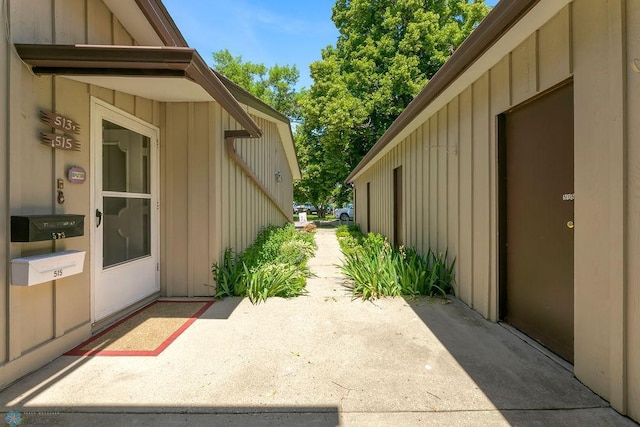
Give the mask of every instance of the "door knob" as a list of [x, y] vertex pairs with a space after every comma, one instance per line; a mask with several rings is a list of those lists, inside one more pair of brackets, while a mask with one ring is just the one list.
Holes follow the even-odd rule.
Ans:
[[96, 223], [96, 227], [99, 227], [101, 224], [103, 214], [102, 213], [99, 209], [96, 209], [96, 216], [97, 220]]
[[567, 226], [569, 229], [573, 229], [574, 227], [574, 222], [570, 220], [570, 221], [567, 222]]

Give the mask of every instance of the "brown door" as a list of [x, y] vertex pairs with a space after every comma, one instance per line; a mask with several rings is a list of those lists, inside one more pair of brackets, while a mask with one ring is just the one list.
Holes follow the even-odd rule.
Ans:
[[501, 156], [503, 176], [502, 227], [503, 237], [502, 272], [506, 277], [502, 277], [501, 286], [506, 286], [501, 295], [506, 301], [501, 301], [503, 319], [569, 361], [573, 362], [574, 306], [573, 187], [574, 174], [573, 155], [573, 84], [567, 84], [502, 115]]

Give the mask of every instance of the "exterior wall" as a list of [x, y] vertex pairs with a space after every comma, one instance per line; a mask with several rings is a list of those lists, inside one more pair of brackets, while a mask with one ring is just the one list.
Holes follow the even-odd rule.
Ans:
[[[161, 294], [168, 296], [212, 296], [214, 283], [210, 265], [220, 259], [225, 248], [242, 251], [254, 241], [260, 229], [269, 225], [282, 225], [291, 219], [284, 216], [262, 191], [232, 159], [226, 151], [223, 131], [239, 129], [237, 123], [216, 103], [176, 103], [163, 105], [161, 133], [170, 144], [161, 144], [161, 219], [162, 246], [161, 253]], [[260, 139], [237, 139], [234, 144], [236, 151], [263, 184], [276, 199], [282, 210], [290, 212], [293, 197], [292, 173], [287, 163], [276, 124], [258, 117], [252, 117], [264, 132]], [[276, 182], [275, 171], [281, 171], [282, 181]]]
[[[622, 348], [623, 370], [616, 369], [615, 374], [618, 381], [626, 379], [628, 410], [628, 414], [636, 420], [640, 420], [640, 361], [640, 334], [637, 329], [640, 324], [640, 124], [636, 118], [640, 116], [640, 37], [638, 36], [640, 27], [640, 1], [626, 3], [627, 59], [622, 70], [627, 82], [626, 89], [624, 130], [627, 140], [626, 153], [623, 171], [627, 182], [620, 190], [624, 190], [625, 206], [624, 217], [627, 222], [627, 228], [623, 230], [625, 254], [614, 261], [623, 263], [622, 269], [623, 274], [622, 301], [618, 300], [622, 306], [617, 314], [615, 320], [622, 323], [623, 340], [626, 344], [626, 348]], [[632, 60], [635, 67], [627, 66]]]
[[[0, 189], [0, 364], [6, 360], [7, 350], [7, 338], [6, 334], [8, 317], [7, 290], [8, 266], [6, 261], [1, 260], [8, 260], [8, 247], [10, 238], [8, 234], [9, 222], [8, 196], [10, 189], [10, 184], [7, 179], [8, 161], [8, 149], [10, 128], [9, 127], [9, 100], [10, 80], [9, 76], [10, 48], [5, 37], [0, 43], [0, 143], [0, 176], [4, 178], [4, 183]], [[5, 35], [7, 30], [5, 19], [0, 19], [0, 32]]]
[[575, 231], [575, 373], [597, 392], [621, 406], [623, 380], [620, 368], [624, 369], [622, 331], [617, 328], [624, 328], [623, 276], [624, 272], [624, 146], [624, 76], [623, 52], [621, 2], [604, 2], [593, 1], [574, 3], [574, 57], [575, 141], [575, 223], [580, 224]]
[[[292, 172], [288, 165], [279, 133], [276, 124], [263, 118], [251, 116], [264, 132], [260, 139], [238, 139], [235, 143], [236, 151], [278, 203], [280, 209], [263, 193], [230, 158], [225, 147], [222, 158], [222, 176], [221, 181], [222, 199], [220, 217], [222, 228], [219, 255], [228, 247], [238, 250], [243, 250], [252, 243], [260, 230], [269, 225], [283, 225], [292, 220], [293, 186]], [[229, 130], [239, 127], [227, 113], [223, 112], [223, 121]], [[279, 183], [275, 176], [276, 171], [280, 172], [282, 179]], [[285, 217], [280, 210], [287, 214]]]
[[[59, 355], [91, 334], [92, 214], [91, 210], [92, 183], [72, 184], [65, 180], [65, 204], [57, 204], [56, 179], [63, 179], [69, 167], [81, 165], [91, 177], [90, 114], [91, 96], [98, 98], [159, 128], [160, 132], [160, 160], [161, 294], [169, 296], [192, 296], [211, 295], [211, 265], [227, 246], [240, 251], [253, 241], [259, 229], [270, 224], [282, 224], [289, 221], [229, 157], [225, 150], [224, 131], [241, 128], [217, 103], [162, 103], [56, 76], [34, 76], [3, 38], [0, 49], [0, 98], [4, 101], [0, 107], [0, 149], [3, 153], [0, 170], [8, 178], [0, 197], [0, 207], [5, 213], [0, 219], [0, 371], [0, 388]], [[101, 0], [8, 0], [12, 43], [62, 44], [104, 44], [133, 45], [137, 44]], [[236, 150], [289, 215], [293, 196], [292, 173], [286, 160], [277, 125], [271, 120], [253, 117], [265, 134], [261, 139], [236, 140]], [[31, 287], [10, 286], [10, 259], [69, 249], [86, 250], [84, 273]], [[66, 240], [35, 243], [10, 243], [8, 217], [17, 214], [48, 214], [53, 213], [85, 214], [85, 236]], [[39, 132], [47, 129], [39, 120], [39, 110], [52, 110], [81, 124], [81, 133], [75, 137], [82, 144], [79, 152], [53, 150], [39, 143]], [[274, 172], [280, 170], [282, 182], [276, 182]], [[6, 19], [0, 19], [3, 32]]]
[[[158, 103], [59, 77], [33, 76], [3, 40], [0, 56], [3, 80], [0, 84], [0, 97], [3, 101], [0, 111], [0, 129], [7, 129], [0, 137], [3, 154], [0, 168], [7, 179], [5, 190], [0, 195], [0, 205], [6, 214], [1, 216], [0, 247], [0, 328], [0, 387], [54, 358], [89, 335], [91, 331], [91, 244], [90, 211], [91, 183], [72, 184], [65, 180], [65, 204], [56, 203], [56, 180], [64, 177], [68, 168], [75, 165], [82, 166], [90, 175], [90, 96], [96, 96], [151, 123], [158, 124]], [[55, 1], [22, 0], [9, 2], [13, 43], [20, 43], [134, 43], [101, 1], [89, 0]], [[60, 280], [29, 287], [10, 286], [10, 259], [70, 249], [87, 250], [83, 273]], [[8, 216], [13, 215], [71, 213], [85, 215], [85, 236], [65, 240], [30, 243], [11, 243], [8, 234]], [[81, 133], [75, 137], [81, 144], [81, 151], [52, 150], [39, 143], [39, 132], [47, 129], [39, 120], [39, 110], [52, 110], [72, 119], [81, 125]]]
[[[574, 82], [575, 178], [575, 373], [578, 378], [610, 402], [614, 408], [640, 420], [640, 337], [636, 328], [640, 321], [640, 205], [637, 198], [640, 185], [640, 124], [631, 118], [640, 115], [640, 73], [633, 68], [640, 68], [640, 3], [632, 1], [575, 0], [564, 8], [507, 55], [500, 59], [470, 85], [443, 102], [438, 101], [441, 108], [354, 180], [358, 206], [358, 221], [362, 228], [392, 236], [392, 195], [393, 169], [402, 165], [404, 182], [404, 243], [424, 251], [430, 248], [456, 257], [457, 296], [487, 318], [495, 321], [498, 317], [498, 284], [497, 115], [571, 78]], [[366, 224], [366, 183], [371, 185], [371, 224]]]

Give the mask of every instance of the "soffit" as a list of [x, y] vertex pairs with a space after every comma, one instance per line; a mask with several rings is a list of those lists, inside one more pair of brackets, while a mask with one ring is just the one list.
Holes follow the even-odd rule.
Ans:
[[102, 45], [27, 45], [15, 44], [16, 50], [24, 62], [32, 67], [34, 74], [58, 75], [112, 89], [161, 101], [216, 101], [253, 137], [261, 136], [262, 132], [258, 126], [201, 58], [193, 48], [181, 47], [118, 46]]
[[125, 1], [121, 0], [102, 0], [115, 16], [122, 25], [138, 44], [148, 46], [164, 46], [163, 41], [158, 34], [143, 12], [134, 0]]
[[150, 46], [160, 46], [189, 47], [177, 26], [160, 0], [102, 0], [105, 4], [139, 45]]
[[66, 78], [84, 83], [90, 84], [149, 99], [162, 102], [207, 102], [214, 101], [213, 97], [208, 93], [199, 85], [185, 77], [137, 77], [96, 75], [88, 76], [68, 75]]

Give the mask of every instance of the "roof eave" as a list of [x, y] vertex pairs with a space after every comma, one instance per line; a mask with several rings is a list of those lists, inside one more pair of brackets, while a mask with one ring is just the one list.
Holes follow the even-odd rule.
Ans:
[[160, 0], [135, 0], [135, 2], [145, 16], [165, 45], [179, 47], [189, 47], [181, 32]]
[[202, 59], [194, 49], [186, 47], [156, 47], [93, 45], [51, 45], [15, 44], [16, 50], [23, 61], [31, 66], [35, 74], [92, 75], [124, 76], [185, 77], [198, 84], [216, 101], [253, 137], [259, 137], [263, 134], [259, 127]]

